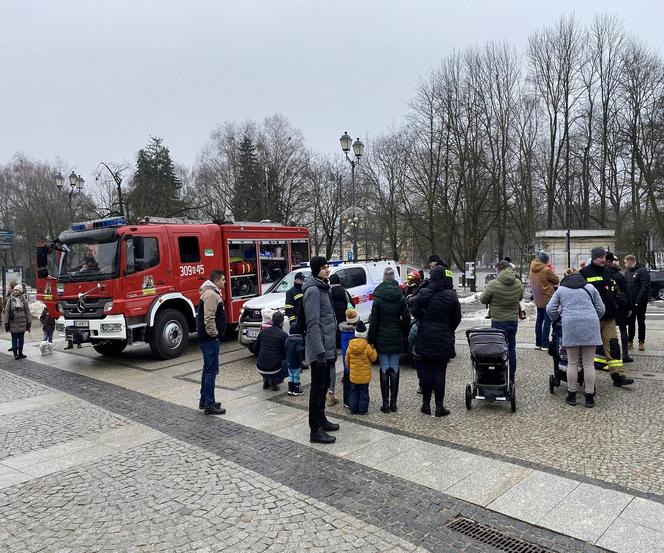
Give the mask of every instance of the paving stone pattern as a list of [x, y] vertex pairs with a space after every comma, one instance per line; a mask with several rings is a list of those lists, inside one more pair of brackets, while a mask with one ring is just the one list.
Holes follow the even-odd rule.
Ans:
[[[378, 367], [374, 366], [370, 390], [371, 401], [368, 416], [352, 417], [353, 421], [387, 428], [499, 455], [518, 463], [524, 460], [545, 467], [596, 479], [636, 491], [664, 496], [664, 434], [661, 430], [664, 426], [664, 381], [639, 380], [630, 388], [613, 388], [609, 375], [598, 371], [596, 407], [588, 410], [582, 402], [574, 408], [565, 404], [565, 383], [553, 395], [549, 393], [548, 378], [552, 371], [551, 359], [545, 351], [519, 349], [517, 371], [517, 413], [510, 413], [509, 403], [474, 401], [472, 411], [465, 410], [464, 387], [471, 379], [469, 353], [467, 345], [457, 345], [457, 358], [450, 363], [447, 372], [446, 406], [451, 410], [451, 415], [441, 419], [422, 415], [419, 410], [423, 396], [414, 393], [417, 387], [416, 372], [408, 366], [402, 366], [398, 413], [383, 414], [379, 410], [381, 399], [379, 384]], [[308, 394], [298, 397], [281, 395], [279, 401], [306, 409], [308, 404]], [[328, 410], [339, 417], [351, 417], [341, 402]], [[641, 360], [632, 364], [635, 369], [641, 366]]]
[[0, 371], [0, 403], [13, 401], [46, 394], [50, 392], [48, 388], [28, 379], [24, 379], [8, 372]]
[[[487, 551], [491, 549], [443, 527], [445, 523], [460, 514], [521, 539], [558, 551], [598, 551], [598, 549], [577, 540], [546, 531], [450, 497], [431, 489], [272, 435], [245, 427], [221, 418], [206, 417], [191, 409], [175, 405], [106, 383], [94, 381], [86, 377], [29, 362], [27, 376], [57, 389], [64, 390], [134, 421], [151, 427], [192, 446], [200, 447], [213, 454], [279, 483], [307, 498], [305, 502], [321, 502], [367, 524], [374, 526], [431, 551]], [[178, 484], [178, 479], [165, 479], [157, 473], [152, 481], [163, 481], [166, 486]], [[174, 507], [165, 501], [163, 508], [164, 515], [173, 513]], [[332, 532], [337, 541], [344, 533], [341, 527]], [[151, 474], [154, 469], [153, 465], [141, 469], [141, 474]], [[121, 529], [121, 523], [111, 520], [107, 527]], [[0, 369], [12, 370], [12, 366], [0, 360]], [[183, 505], [191, 498], [200, 497], [199, 492], [192, 491]], [[278, 531], [271, 534], [270, 540], [281, 538]], [[122, 490], [121, 495], [132, 497], [131, 490]], [[250, 496], [256, 492], [249, 487], [243, 494]], [[263, 543], [255, 550], [266, 550], [269, 544]], [[326, 542], [318, 544], [329, 549], [333, 544]], [[324, 522], [334, 525], [334, 516]], [[361, 545], [357, 550], [362, 551], [368, 546]], [[197, 460], [189, 457], [189, 462], [194, 464]], [[258, 510], [259, 515], [269, 514]], [[62, 524], [60, 532], [66, 532]]]
[[[118, 428], [127, 424], [127, 419], [83, 401], [72, 398], [72, 400], [61, 402], [55, 405], [8, 414], [0, 416], [0, 460], [12, 456], [34, 451], [73, 440], [91, 433]], [[0, 371], [3, 376], [5, 371]]]
[[419, 552], [423, 550], [376, 527], [362, 523], [321, 502], [314, 501], [270, 480], [203, 450], [169, 438], [110, 456], [98, 462], [51, 475], [0, 492], [0, 519], [4, 521], [0, 537], [0, 551], [16, 552], [47, 550], [87, 553], [97, 551], [313, 551]]

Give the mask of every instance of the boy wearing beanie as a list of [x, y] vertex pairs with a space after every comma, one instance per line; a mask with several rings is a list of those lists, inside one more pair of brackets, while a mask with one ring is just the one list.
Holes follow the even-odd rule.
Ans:
[[256, 364], [258, 373], [263, 377], [263, 389], [267, 389], [271, 387], [274, 392], [279, 390], [278, 384], [284, 377], [283, 373], [286, 366], [285, 343], [288, 336], [286, 332], [282, 329], [284, 321], [284, 315], [279, 311], [274, 311], [272, 315], [272, 320], [270, 325], [265, 325], [260, 332], [256, 341], [250, 346], [250, 350], [257, 356]]
[[348, 308], [345, 313], [345, 322], [341, 322], [339, 326], [341, 345], [342, 362], [344, 371], [342, 379], [343, 389], [343, 404], [345, 408], [350, 409], [349, 405], [350, 393], [350, 381], [348, 371], [348, 367], [346, 363], [346, 353], [350, 340], [354, 338], [356, 326], [360, 320], [359, 315], [354, 308]]
[[369, 399], [369, 385], [371, 378], [371, 365], [377, 358], [377, 352], [367, 341], [368, 330], [365, 324], [361, 320], [356, 325], [355, 336], [349, 343], [345, 358], [346, 364], [348, 366], [351, 385], [349, 405], [351, 414], [357, 414], [364, 415], [368, 413]]

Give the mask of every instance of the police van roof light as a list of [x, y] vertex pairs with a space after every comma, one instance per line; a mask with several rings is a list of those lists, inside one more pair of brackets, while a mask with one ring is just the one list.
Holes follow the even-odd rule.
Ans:
[[127, 224], [125, 217], [115, 217], [111, 218], [75, 223], [71, 223], [70, 230], [74, 232], [80, 232], [88, 230], [96, 229], [118, 227]]

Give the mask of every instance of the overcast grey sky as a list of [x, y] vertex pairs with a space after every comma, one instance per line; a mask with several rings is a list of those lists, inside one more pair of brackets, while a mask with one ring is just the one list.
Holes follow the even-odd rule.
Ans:
[[6, 163], [18, 150], [43, 161], [61, 158], [90, 182], [99, 161], [134, 161], [137, 150], [147, 143], [149, 135], [163, 137], [177, 163], [192, 165], [212, 130], [226, 120], [260, 119], [279, 112], [304, 133], [307, 146], [322, 153], [339, 153], [338, 137], [347, 130], [354, 136], [372, 136], [401, 121], [419, 77], [454, 49], [505, 38], [523, 52], [529, 33], [571, 11], [585, 24], [599, 11], [620, 15], [626, 28], [658, 50], [664, 53], [664, 3], [660, 0], [588, 0], [584, 1], [498, 0], [417, 1], [373, 0], [235, 0], [0, 0], [0, 163]]

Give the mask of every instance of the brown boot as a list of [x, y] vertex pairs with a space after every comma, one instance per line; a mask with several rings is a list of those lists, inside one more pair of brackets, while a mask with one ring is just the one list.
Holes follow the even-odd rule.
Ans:
[[645, 342], [639, 342], [639, 351], [645, 351]]

